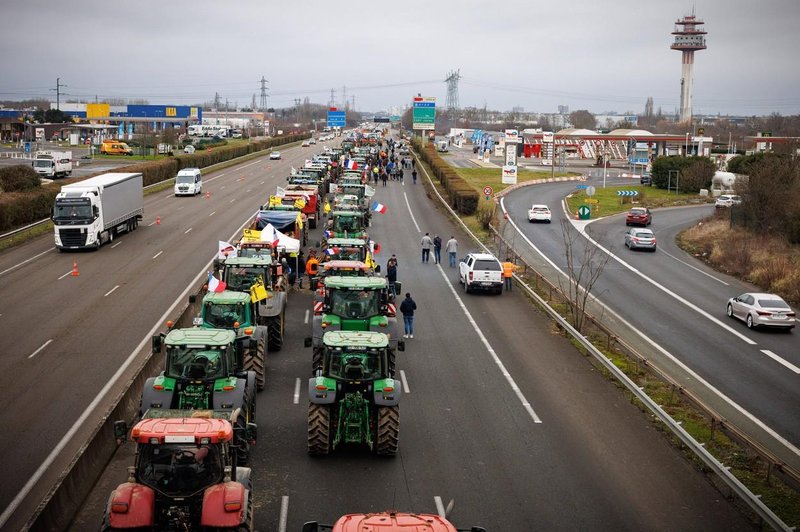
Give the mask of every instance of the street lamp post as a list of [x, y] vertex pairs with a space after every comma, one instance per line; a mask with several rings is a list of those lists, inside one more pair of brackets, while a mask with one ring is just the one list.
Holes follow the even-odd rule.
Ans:
[[685, 135], [685, 149], [684, 156], [687, 157], [688, 157], [688, 141], [689, 135], [688, 131]]
[[607, 164], [608, 150], [607, 151], [606, 142], [604, 139], [603, 144], [603, 156], [602, 160], [603, 168], [603, 188], [606, 188]]

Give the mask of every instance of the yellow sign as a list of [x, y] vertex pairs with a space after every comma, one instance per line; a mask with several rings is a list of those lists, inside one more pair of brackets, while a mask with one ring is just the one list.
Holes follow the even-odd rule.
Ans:
[[598, 199], [594, 199], [588, 198], [584, 200], [585, 203], [594, 204], [598, 204], [599, 202], [599, 200]]
[[251, 301], [253, 303], [269, 298], [269, 296], [263, 283], [263, 278], [259, 277], [258, 281], [250, 287]]
[[306, 204], [306, 200], [304, 198], [300, 197], [301, 198], [296, 199], [293, 205], [299, 209], [303, 209], [304, 208]]
[[243, 229], [243, 233], [242, 242], [261, 242], [261, 231], [250, 229]]
[[271, 195], [269, 199], [269, 206], [277, 206], [282, 205], [282, 198], [278, 196], [272, 195]]

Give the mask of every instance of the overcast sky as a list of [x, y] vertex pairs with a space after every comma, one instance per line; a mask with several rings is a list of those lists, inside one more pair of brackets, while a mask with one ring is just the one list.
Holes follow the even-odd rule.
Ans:
[[698, 0], [692, 2], [625, 0], [581, 0], [545, 2], [533, 0], [478, 1], [422, 0], [381, 1], [353, 0], [122, 0], [0, 0], [0, 100], [55, 96], [56, 77], [67, 85], [65, 98], [146, 98], [150, 104], [193, 104], [212, 100], [215, 94], [247, 107], [255, 92], [259, 99], [261, 75], [268, 80], [270, 107], [292, 106], [294, 99], [308, 97], [312, 103], [328, 104], [332, 87], [340, 106], [345, 85], [348, 100], [361, 112], [406, 105], [416, 93], [436, 97], [438, 107], [445, 104], [447, 89], [444, 80], [449, 71], [460, 69], [459, 105], [508, 110], [517, 105], [526, 111], [556, 112], [558, 104], [597, 113], [643, 111], [646, 98], [652, 95], [655, 107], [671, 113], [679, 106], [681, 53], [669, 49], [675, 20], [694, 10], [705, 25], [708, 49], [695, 54], [694, 113], [762, 115], [771, 113], [800, 114], [800, 0]]

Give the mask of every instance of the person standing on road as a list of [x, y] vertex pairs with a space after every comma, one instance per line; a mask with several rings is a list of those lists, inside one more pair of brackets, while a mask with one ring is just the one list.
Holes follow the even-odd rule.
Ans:
[[456, 267], [456, 257], [458, 249], [458, 243], [454, 236], [450, 236], [452, 237], [447, 241], [445, 248], [448, 254], [449, 258], [449, 267]]
[[511, 291], [513, 283], [513, 273], [517, 268], [517, 266], [511, 262], [511, 257], [508, 257], [506, 261], [502, 265], [502, 272], [506, 291]]
[[316, 255], [313, 251], [309, 252], [310, 256], [307, 261], [306, 264], [305, 272], [309, 279], [310, 289], [314, 290], [315, 286], [316, 278], [318, 274], [319, 266], [319, 261], [316, 256]]
[[442, 240], [440, 236], [436, 234], [433, 239], [434, 251], [434, 256], [435, 264], [439, 264], [441, 261], [441, 256]]
[[304, 253], [303, 253], [302, 248], [294, 258], [293, 268], [297, 273], [296, 277], [298, 285], [298, 289], [302, 289], [302, 285], [303, 275], [304, 274], [306, 265]]
[[421, 240], [422, 256], [422, 263], [427, 263], [429, 260], [430, 251], [432, 246], [433, 246], [433, 242], [431, 238], [427, 232], [424, 235]]
[[411, 293], [406, 293], [405, 297], [400, 306], [400, 310], [403, 315], [404, 325], [404, 332], [405, 330], [404, 338], [409, 338], [413, 339], [413, 329], [414, 311], [418, 308], [415, 302], [411, 297]]
[[412, 169], [412, 176], [413, 184], [416, 184], [417, 180], [417, 173], [415, 168], [413, 171]]
[[396, 297], [397, 265], [397, 261], [390, 258], [387, 264], [387, 279], [390, 293], [392, 298]]

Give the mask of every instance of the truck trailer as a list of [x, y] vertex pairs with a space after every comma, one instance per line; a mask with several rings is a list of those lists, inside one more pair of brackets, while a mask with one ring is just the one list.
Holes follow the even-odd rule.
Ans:
[[55, 245], [58, 251], [88, 248], [98, 249], [104, 243], [112, 241], [117, 234], [135, 230], [143, 216], [143, 182], [141, 173], [108, 173], [76, 183], [63, 186], [55, 199], [52, 215], [55, 233]]
[[71, 175], [72, 171], [72, 151], [37, 151], [34, 156], [34, 159], [32, 163], [33, 167], [37, 174], [44, 177], [53, 178]]

